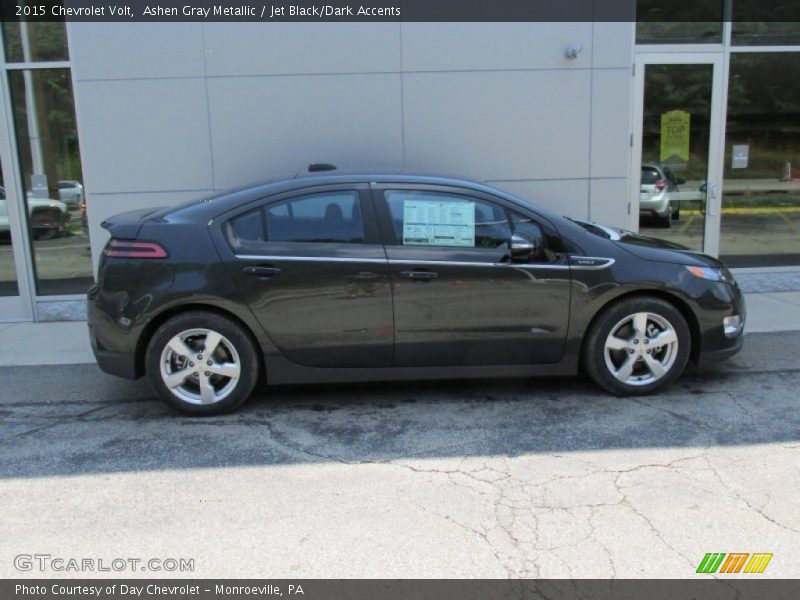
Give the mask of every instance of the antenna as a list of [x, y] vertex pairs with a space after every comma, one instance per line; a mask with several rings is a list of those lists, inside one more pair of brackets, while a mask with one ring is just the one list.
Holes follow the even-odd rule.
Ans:
[[308, 165], [308, 172], [315, 172], [332, 171], [338, 169], [335, 165], [327, 163], [313, 163]]

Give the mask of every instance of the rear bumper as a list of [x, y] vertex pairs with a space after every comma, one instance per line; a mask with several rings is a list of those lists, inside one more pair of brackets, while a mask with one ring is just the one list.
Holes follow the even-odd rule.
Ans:
[[655, 201], [640, 202], [640, 215], [651, 215], [663, 217], [671, 215], [672, 209], [670, 201], [666, 199]]
[[99, 367], [105, 372], [115, 376], [130, 379], [137, 379], [138, 376], [136, 372], [135, 359], [133, 355], [125, 353], [121, 353], [97, 350], [93, 347], [94, 354]]
[[101, 370], [112, 375], [130, 379], [135, 379], [139, 377], [136, 366], [136, 358], [135, 353], [131, 352], [110, 351], [99, 341], [96, 329], [94, 325], [96, 316], [96, 311], [93, 300], [90, 296], [87, 306], [88, 325], [90, 342], [94, 356]]

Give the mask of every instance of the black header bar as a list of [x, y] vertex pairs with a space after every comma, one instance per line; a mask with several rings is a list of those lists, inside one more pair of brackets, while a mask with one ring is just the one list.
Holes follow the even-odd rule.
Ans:
[[800, 21], [800, 0], [733, 0], [733, 11], [725, 10], [726, 0], [352, 0], [102, 0], [1, 0], [0, 19], [7, 21], [128, 21], [132, 22], [163, 21], [246, 21], [278, 22], [282, 21], [355, 22], [572, 22], [720, 22], [724, 20], [764, 22]]

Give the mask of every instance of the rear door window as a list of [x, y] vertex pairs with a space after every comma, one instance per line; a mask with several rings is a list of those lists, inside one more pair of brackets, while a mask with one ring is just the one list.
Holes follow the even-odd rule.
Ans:
[[307, 195], [272, 203], [234, 218], [227, 223], [226, 232], [229, 241], [235, 249], [267, 242], [328, 243], [364, 243], [364, 228], [358, 191], [346, 190]]
[[271, 242], [299, 242], [364, 243], [364, 230], [358, 193], [354, 191], [338, 191], [297, 198], [270, 205], [266, 209], [267, 240]]
[[641, 170], [641, 183], [651, 185], [657, 183], [661, 178], [661, 177], [657, 169], [649, 167], [643, 167]]

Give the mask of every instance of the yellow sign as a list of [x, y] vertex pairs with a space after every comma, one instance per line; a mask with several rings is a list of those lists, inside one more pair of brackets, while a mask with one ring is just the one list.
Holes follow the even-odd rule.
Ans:
[[660, 158], [661, 162], [688, 161], [689, 157], [690, 113], [679, 110], [673, 110], [661, 115], [661, 123]]

